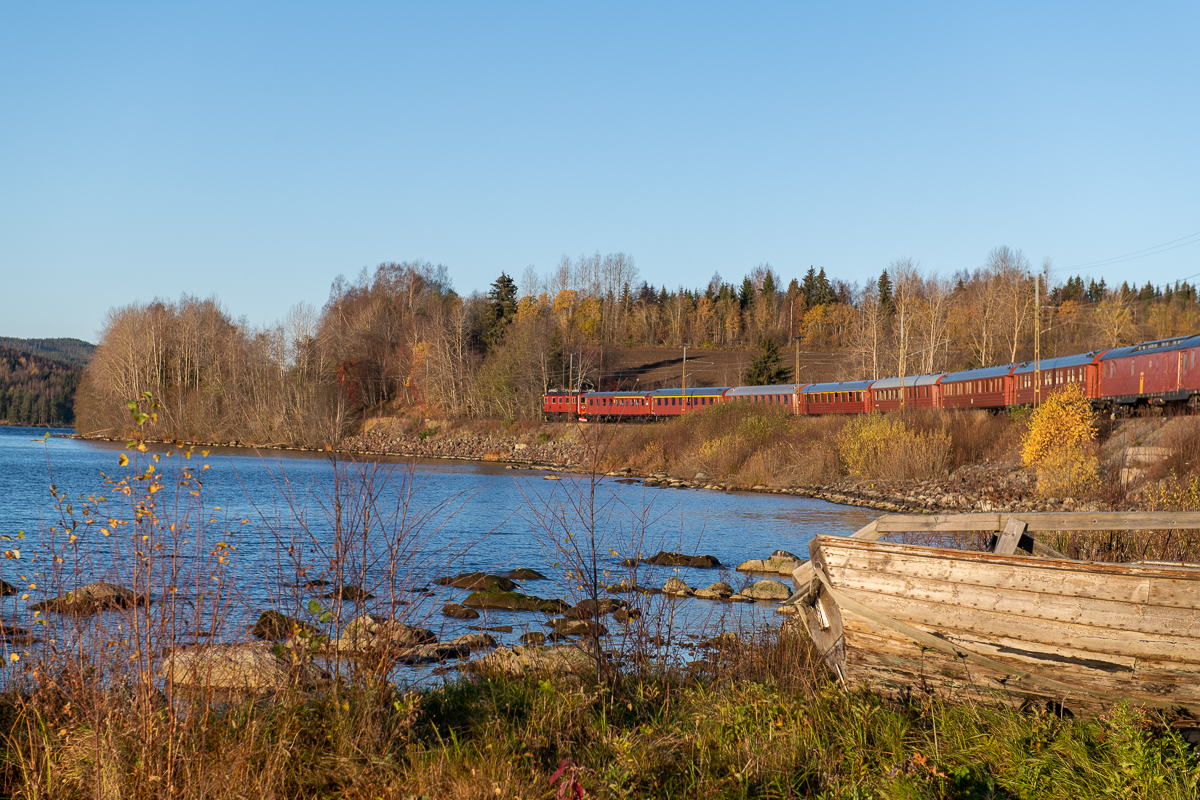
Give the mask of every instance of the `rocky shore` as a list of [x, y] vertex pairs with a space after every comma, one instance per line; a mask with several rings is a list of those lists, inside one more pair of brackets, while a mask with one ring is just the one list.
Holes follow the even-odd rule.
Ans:
[[[640, 482], [649, 487], [771, 493], [813, 498], [894, 513], [928, 513], [1099, 510], [1096, 504], [1077, 503], [1070, 498], [1036, 498], [1033, 492], [1034, 478], [1015, 461], [991, 461], [964, 466], [945, 476], [920, 482], [899, 484], [842, 477], [822, 485], [743, 484], [714, 479], [702, 472], [687, 477], [667, 472], [642, 474], [628, 468], [607, 472], [606, 477]], [[344, 455], [447, 459], [503, 463], [514, 469], [543, 469], [558, 472], [586, 473], [590, 462], [588, 442], [571, 426], [544, 426], [521, 432], [483, 432], [468, 425], [456, 430], [453, 422], [426, 420], [426, 426], [414, 434], [394, 424], [376, 425], [326, 451]], [[281, 449], [322, 452], [319, 448], [290, 447], [279, 444], [254, 445], [233, 441], [208, 443], [185, 442], [189, 445]]]

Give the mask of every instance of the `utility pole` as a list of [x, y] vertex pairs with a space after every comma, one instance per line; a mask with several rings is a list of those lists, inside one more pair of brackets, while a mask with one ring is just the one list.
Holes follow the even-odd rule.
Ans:
[[794, 378], [795, 380], [794, 393], [793, 414], [798, 416], [800, 408], [800, 380], [799, 376], [800, 372], [799, 355], [799, 340], [798, 337], [794, 339], [795, 359], [795, 367]]
[[899, 360], [900, 396], [900, 408], [902, 411], [905, 407], [905, 389], [903, 381], [906, 370], [906, 350], [905, 327], [905, 313], [902, 309], [900, 316], [900, 356]]
[[683, 344], [683, 363], [682, 367], [683, 369], [681, 391], [681, 402], [684, 406], [684, 410], [686, 410], [686, 362], [687, 346]]
[[1040, 374], [1040, 276], [1035, 276], [1035, 320], [1034, 343], [1035, 380], [1034, 395], [1034, 407], [1037, 407], [1040, 396], [1041, 383]]

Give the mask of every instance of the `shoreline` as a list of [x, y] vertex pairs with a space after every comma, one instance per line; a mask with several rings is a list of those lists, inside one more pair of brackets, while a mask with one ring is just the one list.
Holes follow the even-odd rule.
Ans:
[[[1015, 463], [985, 461], [967, 465], [938, 478], [907, 484], [887, 484], [844, 477], [819, 486], [769, 486], [764, 484], [744, 485], [724, 480], [712, 480], [702, 473], [688, 480], [665, 472], [643, 472], [627, 469], [594, 473], [599, 477], [636, 480], [649, 487], [783, 495], [816, 499], [840, 505], [878, 510], [887, 513], [931, 514], [972, 512], [1099, 511], [1097, 504], [1033, 497], [1033, 480]], [[586, 448], [579, 442], [526, 443], [521, 435], [500, 435], [443, 438], [427, 443], [414, 435], [411, 449], [376, 447], [317, 448], [276, 443], [250, 444], [237, 441], [207, 442], [146, 437], [142, 440], [149, 443], [264, 451], [278, 451], [353, 457], [416, 459], [487, 463], [511, 469], [585, 475], [592, 471], [580, 463], [586, 456]], [[61, 438], [118, 443], [129, 441], [123, 437], [93, 436], [74, 433]], [[370, 435], [360, 434], [349, 441]]]

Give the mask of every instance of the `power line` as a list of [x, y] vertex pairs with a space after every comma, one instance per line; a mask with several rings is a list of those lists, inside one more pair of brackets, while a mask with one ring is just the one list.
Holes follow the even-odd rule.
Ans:
[[1050, 272], [1058, 272], [1099, 267], [1113, 265], [1151, 256], [1200, 242], [1200, 231], [1183, 237], [1126, 254], [1096, 261], [1078, 264], [1065, 267], [1052, 268]]

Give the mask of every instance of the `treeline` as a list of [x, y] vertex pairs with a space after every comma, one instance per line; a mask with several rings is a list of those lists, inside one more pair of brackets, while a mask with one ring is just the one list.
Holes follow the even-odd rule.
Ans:
[[5, 344], [0, 344], [0, 424], [61, 427], [73, 426], [75, 420], [74, 405], [76, 392], [83, 373], [83, 367], [35, 355]]
[[0, 346], [6, 346], [19, 352], [43, 357], [52, 360], [82, 367], [86, 365], [96, 346], [80, 339], [68, 338], [26, 339], [11, 337], [0, 337]]
[[1036, 272], [1020, 252], [1000, 246], [979, 267], [947, 278], [923, 272], [911, 259], [896, 260], [865, 285], [852, 285], [815, 268], [788, 278], [764, 263], [735, 283], [714, 275], [705, 287], [668, 289], [643, 282], [631, 257], [621, 253], [564, 260], [547, 276], [529, 268], [519, 282], [503, 273], [486, 293], [463, 296], [453, 290], [447, 268], [419, 262], [385, 263], [351, 281], [338, 277], [323, 310], [300, 304], [275, 326], [256, 330], [235, 319], [214, 300], [186, 297], [111, 310], [80, 394], [78, 426], [88, 433], [115, 433], [128, 427], [127, 401], [149, 391], [157, 399], [160, 434], [195, 439], [317, 444], [339, 440], [366, 414], [421, 405], [421, 413], [510, 419], [537, 415], [541, 394], [554, 388], [611, 388], [610, 366], [623, 347], [656, 346], [770, 350], [795, 341], [806, 351], [842, 354], [840, 379], [856, 379], [939, 371], [1024, 360], [1033, 357], [1035, 307], [1040, 308], [1041, 356], [1046, 357], [1200, 331], [1196, 288], [1183, 283], [1168, 287], [1114, 288], [1073, 277], [1059, 284], [1047, 262]]

